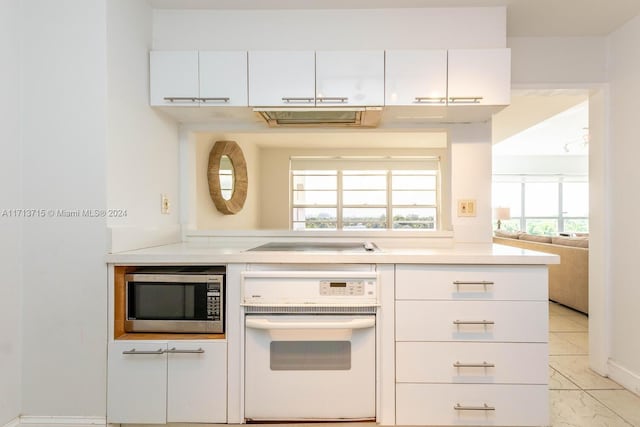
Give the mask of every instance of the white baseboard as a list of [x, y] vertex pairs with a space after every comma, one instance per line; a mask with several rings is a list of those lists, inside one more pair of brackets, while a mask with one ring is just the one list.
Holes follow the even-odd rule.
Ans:
[[18, 427], [20, 424], [20, 417], [16, 417], [16, 418], [10, 421], [2, 427]]
[[615, 381], [627, 389], [640, 396], [640, 375], [633, 372], [622, 366], [613, 360], [608, 360], [608, 377]]
[[[26, 426], [31, 427], [44, 427], [48, 426], [63, 427], [94, 427], [98, 426], [102, 427], [106, 427], [106, 417], [83, 417], [69, 416], [65, 417], [59, 416], [22, 416], [17, 419], [18, 423], [14, 427]], [[11, 426], [4, 426], [7, 427], [13, 427]]]

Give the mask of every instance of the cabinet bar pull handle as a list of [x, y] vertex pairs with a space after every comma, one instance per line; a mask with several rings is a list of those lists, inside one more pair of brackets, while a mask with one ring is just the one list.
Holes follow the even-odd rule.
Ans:
[[462, 363], [458, 361], [456, 361], [453, 365], [453, 367], [458, 368], [494, 368], [496, 364], [490, 363], [485, 362], [487, 361], [480, 363]]
[[492, 285], [496, 284], [492, 281], [454, 281], [453, 284], [456, 285], [479, 285], [481, 286]]
[[496, 323], [493, 321], [482, 320], [480, 321], [466, 321], [456, 320], [452, 322], [455, 325], [493, 325]]
[[163, 99], [172, 103], [175, 102], [198, 102], [200, 98], [194, 97], [164, 97]]
[[317, 97], [316, 100], [321, 103], [326, 102], [333, 102], [344, 103], [348, 102], [348, 97]]
[[155, 351], [139, 351], [134, 348], [132, 349], [127, 351], [123, 351], [122, 354], [133, 355], [160, 355], [162, 354], [166, 351], [162, 349], [161, 348]]
[[315, 100], [314, 99], [313, 97], [305, 98], [307, 97], [281, 97], [282, 101], [288, 103], [293, 103], [297, 102], [302, 103], [311, 103]]
[[413, 99], [415, 99], [414, 103], [435, 104], [445, 104], [446, 102], [446, 97], [416, 97]]
[[485, 403], [481, 406], [464, 406], [457, 403], [453, 408], [456, 410], [477, 411], [495, 411], [496, 409], [495, 407], [489, 406]]
[[468, 97], [450, 97], [449, 100], [450, 103], [467, 104], [475, 104], [480, 103], [480, 101], [484, 98], [480, 96], [470, 96]]
[[229, 97], [211, 97], [207, 98], [200, 98], [198, 99], [204, 103], [211, 101], [214, 102], [222, 102], [227, 103], [231, 100], [230, 99]]
[[170, 349], [165, 351], [166, 353], [177, 354], [198, 354], [205, 353], [205, 350], [201, 348], [195, 349], [197, 350], [185, 349], [177, 349], [174, 347]]

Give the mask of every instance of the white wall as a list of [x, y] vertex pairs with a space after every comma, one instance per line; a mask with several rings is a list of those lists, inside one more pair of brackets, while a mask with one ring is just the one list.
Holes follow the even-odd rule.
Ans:
[[640, 286], [638, 286], [637, 255], [640, 244], [640, 229], [636, 220], [640, 214], [640, 200], [637, 196], [637, 184], [640, 180], [640, 170], [637, 163], [640, 158], [640, 144], [638, 144], [638, 99], [640, 99], [640, 58], [638, 46], [640, 46], [640, 15], [610, 35], [609, 41], [611, 104], [610, 116], [611, 136], [609, 151], [612, 166], [610, 172], [611, 218], [609, 240], [611, 251], [611, 273], [613, 306], [612, 317], [612, 346], [611, 361], [620, 368], [635, 376], [635, 392], [640, 394], [640, 335], [636, 327], [640, 322], [638, 303], [640, 299]]
[[154, 15], [154, 49], [165, 50], [195, 49], [199, 50], [216, 49], [264, 50], [269, 49], [338, 49], [443, 48], [465, 48], [506, 47], [506, 9], [502, 7], [489, 8], [409, 9], [305, 10], [155, 10]]
[[20, 0], [3, 0], [0, 4], [0, 94], [0, 132], [2, 136], [0, 140], [0, 224], [0, 265], [3, 272], [0, 281], [0, 426], [5, 424], [20, 414], [22, 389], [21, 372], [21, 332], [22, 328], [21, 307], [21, 242], [22, 220], [3, 216], [1, 212], [7, 209], [17, 209], [21, 207], [20, 130], [19, 64], [20, 60], [19, 46], [20, 20], [19, 10]]
[[606, 81], [606, 46], [604, 37], [509, 37], [506, 44], [511, 48], [512, 66], [512, 86], [544, 83], [544, 88], [548, 88], [554, 84], [567, 84], [571, 87], [581, 83], [589, 84]]
[[[126, 217], [108, 218], [107, 223], [114, 231], [112, 245], [114, 251], [167, 242], [159, 240], [175, 231], [175, 239], [179, 239], [178, 148], [178, 126], [172, 119], [148, 106], [149, 92], [149, 69], [148, 52], [151, 47], [152, 21], [152, 10], [146, 1], [110, 0], [107, 4], [107, 19], [108, 121], [107, 206], [111, 209], [126, 209]], [[166, 194], [170, 201], [170, 214], [161, 214], [161, 194]], [[131, 238], [135, 235], [152, 235], [152, 240]], [[139, 232], [146, 229], [148, 233]]]
[[[105, 0], [22, 0], [20, 25], [22, 42], [21, 51], [23, 207], [41, 209], [106, 209], [106, 4]], [[25, 219], [23, 247], [23, 381], [21, 414], [56, 416], [104, 416], [106, 388], [106, 267], [104, 260], [106, 245], [106, 218], [48, 217]]]
[[549, 155], [529, 156], [499, 156], [493, 155], [493, 174], [517, 174], [542, 175], [555, 174], [578, 175], [588, 176], [589, 172], [589, 160], [588, 156], [579, 155], [565, 156], [558, 155], [556, 156]]
[[[259, 209], [260, 185], [260, 162], [257, 145], [251, 139], [249, 135], [240, 136], [231, 134], [216, 134], [207, 133], [196, 135], [196, 160], [195, 164], [196, 174], [196, 201], [197, 229], [206, 230], [249, 230], [259, 228], [259, 219], [262, 213]], [[248, 189], [247, 196], [243, 209], [235, 215], [224, 215], [217, 210], [210, 196], [207, 176], [209, 155], [215, 141], [230, 140], [236, 141], [241, 148], [247, 164]]]

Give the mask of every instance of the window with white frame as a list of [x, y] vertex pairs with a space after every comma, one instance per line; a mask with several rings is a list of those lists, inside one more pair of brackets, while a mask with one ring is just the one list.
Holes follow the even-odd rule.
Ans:
[[510, 231], [524, 231], [531, 234], [546, 235], [555, 235], [561, 233], [580, 233], [589, 231], [589, 184], [586, 176], [574, 176], [494, 175], [493, 182], [493, 206], [510, 207], [510, 219], [501, 221], [501, 228]]
[[360, 158], [292, 157], [290, 161], [291, 191], [290, 203], [291, 213], [291, 228], [295, 230], [316, 229], [339, 230], [376, 229], [411, 229], [434, 230], [438, 228], [439, 194], [439, 161], [438, 157], [378, 158]]

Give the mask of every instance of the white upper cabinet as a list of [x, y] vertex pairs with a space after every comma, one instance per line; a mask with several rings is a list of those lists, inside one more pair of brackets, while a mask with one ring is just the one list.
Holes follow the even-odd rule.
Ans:
[[247, 62], [246, 51], [151, 51], [150, 56], [150, 105], [155, 106], [247, 106]]
[[243, 51], [200, 51], [199, 56], [199, 89], [201, 105], [248, 106], [247, 72], [247, 53]]
[[443, 49], [435, 50], [390, 50], [386, 51], [385, 67], [386, 71], [385, 84], [385, 104], [397, 106], [428, 105], [447, 105], [447, 51]]
[[448, 105], [510, 105], [511, 67], [511, 60], [510, 49], [455, 49], [448, 51]]
[[315, 106], [315, 56], [314, 51], [249, 51], [249, 105], [254, 106]]
[[316, 51], [316, 106], [379, 106], [384, 105], [384, 51]]
[[198, 57], [198, 51], [151, 51], [150, 56], [150, 102], [152, 106], [175, 105], [197, 105], [199, 96]]

